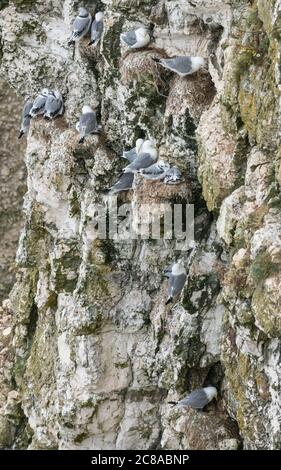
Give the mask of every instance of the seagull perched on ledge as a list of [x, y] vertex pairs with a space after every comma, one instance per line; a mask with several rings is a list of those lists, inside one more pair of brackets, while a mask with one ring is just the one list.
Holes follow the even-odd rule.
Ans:
[[158, 156], [158, 151], [154, 142], [155, 141], [147, 140], [142, 145], [140, 153], [138, 153], [137, 157], [124, 169], [124, 173], [129, 173], [127, 172], [135, 173], [144, 168], [146, 168], [152, 165], [157, 162]]
[[45, 119], [53, 119], [58, 116], [62, 115], [64, 111], [64, 106], [62, 96], [60, 92], [51, 90], [48, 95], [45, 105], [45, 109], [44, 116]]
[[79, 143], [83, 143], [85, 139], [86, 135], [93, 134], [98, 134], [101, 132], [102, 128], [101, 126], [97, 124], [96, 112], [89, 106], [83, 106], [82, 110], [82, 114], [76, 126], [77, 131], [80, 133], [80, 138]]
[[103, 12], [98, 12], [95, 14], [95, 18], [92, 23], [91, 30], [91, 40], [88, 46], [92, 45], [96, 47], [100, 40], [102, 36], [103, 30], [103, 19], [104, 15]]
[[46, 88], [44, 88], [41, 92], [35, 99], [33, 103], [33, 105], [29, 113], [30, 117], [34, 117], [38, 115], [44, 114], [45, 110], [45, 105], [49, 92], [50, 91]]
[[151, 42], [151, 36], [152, 36], [151, 32], [148, 27], [140, 27], [134, 31], [130, 31], [126, 33], [121, 33], [120, 38], [122, 43], [126, 45], [131, 49], [137, 49], [145, 47]]
[[198, 56], [178, 56], [173, 58], [163, 59], [153, 58], [152, 60], [160, 64], [165, 68], [177, 73], [180, 77], [184, 77], [192, 74], [196, 72], [201, 68], [205, 66], [205, 62], [203, 58]]
[[74, 44], [87, 34], [90, 28], [92, 20], [92, 16], [91, 15], [84, 7], [80, 7], [78, 13], [78, 14], [73, 23], [72, 28], [72, 32], [71, 36], [68, 41], [69, 46]]
[[197, 389], [193, 391], [183, 399], [177, 402], [172, 401], [167, 403], [177, 406], [184, 407], [188, 407], [200, 410], [203, 410], [205, 406], [213, 400], [217, 398], [217, 389], [212, 386], [208, 386], [208, 387]]
[[183, 260], [180, 259], [179, 261], [173, 264], [171, 271], [169, 275], [168, 292], [168, 299], [166, 303], [166, 305], [173, 302], [175, 298], [177, 298], [180, 294], [183, 288], [187, 278], [187, 273], [183, 263]]

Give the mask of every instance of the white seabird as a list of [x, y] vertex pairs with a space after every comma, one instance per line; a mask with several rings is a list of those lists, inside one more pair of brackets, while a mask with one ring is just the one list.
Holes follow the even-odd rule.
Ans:
[[60, 92], [55, 90], [55, 91], [51, 90], [48, 95], [45, 105], [45, 109], [44, 116], [45, 119], [53, 119], [58, 116], [62, 115], [64, 111], [64, 106], [62, 96]]
[[78, 14], [73, 23], [72, 28], [72, 32], [71, 36], [68, 41], [68, 45], [71, 45], [78, 41], [87, 34], [90, 28], [92, 20], [92, 16], [91, 15], [84, 7], [80, 7], [78, 13]]
[[80, 138], [79, 143], [83, 143], [85, 139], [86, 135], [93, 134], [99, 134], [101, 130], [101, 126], [97, 124], [96, 112], [89, 106], [83, 106], [82, 110], [82, 114], [79, 121], [76, 125], [77, 130], [80, 134]]
[[136, 140], [136, 144], [135, 147], [128, 151], [123, 151], [123, 153], [121, 157], [128, 160], [131, 163], [135, 160], [140, 152], [144, 142], [144, 141], [145, 140], [140, 138]]
[[179, 261], [173, 264], [171, 272], [169, 276], [168, 289], [168, 299], [166, 303], [166, 305], [174, 301], [175, 298], [179, 296], [183, 288], [187, 278], [187, 273], [182, 260], [180, 259]]
[[98, 12], [95, 14], [95, 18], [92, 23], [91, 30], [91, 40], [89, 44], [90, 45], [94, 45], [92, 46], [96, 47], [100, 40], [102, 36], [103, 30], [103, 21], [104, 13], [102, 12]]
[[151, 42], [151, 33], [148, 28], [145, 27], [141, 27], [133, 31], [130, 31], [126, 33], [121, 33], [120, 38], [122, 43], [126, 45], [131, 49], [137, 49], [145, 47]]
[[141, 151], [135, 159], [126, 167], [125, 166], [124, 172], [131, 172], [135, 173], [139, 170], [145, 168], [146, 168], [152, 165], [157, 162], [158, 156], [158, 151], [154, 142], [150, 140], [146, 140], [143, 144], [141, 148]]
[[165, 59], [161, 59], [153, 58], [154, 61], [161, 64], [164, 67], [178, 74], [179, 76], [184, 77], [192, 74], [196, 72], [201, 68], [205, 66], [205, 62], [203, 58], [198, 56], [177, 56], [177, 57]]
[[181, 172], [176, 166], [172, 166], [165, 172], [163, 183], [169, 185], [173, 185], [181, 183], [183, 181], [183, 177]]
[[32, 110], [33, 102], [29, 99], [25, 102], [24, 107], [22, 112], [22, 116], [20, 132], [18, 137], [19, 139], [25, 134], [28, 132], [30, 125], [31, 118], [30, 114], [31, 108]]
[[177, 402], [168, 402], [169, 404], [176, 405], [182, 407], [189, 407], [200, 410], [203, 410], [205, 406], [209, 403], [215, 398], [217, 398], [217, 390], [214, 386], [210, 386], [198, 389], [193, 391], [183, 399]]

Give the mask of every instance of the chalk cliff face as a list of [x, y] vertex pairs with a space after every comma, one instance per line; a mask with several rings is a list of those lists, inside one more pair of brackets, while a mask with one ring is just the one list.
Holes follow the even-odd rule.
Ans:
[[[278, 0], [237, 1], [199, 0], [106, 0], [97, 2], [97, 9], [105, 10], [105, 30], [100, 49], [93, 51], [83, 39], [75, 50], [67, 47], [71, 23], [81, 2], [70, 0], [35, 1], [15, 0], [1, 3], [1, 76], [16, 90], [18, 97], [33, 96], [44, 86], [58, 88], [64, 96], [66, 111], [62, 118], [49, 122], [38, 119], [32, 121], [26, 149], [27, 189], [24, 201], [25, 226], [21, 233], [17, 254], [17, 279], [8, 301], [4, 301], [0, 321], [0, 361], [4, 371], [0, 381], [0, 446], [6, 448], [55, 449], [280, 449], [281, 389], [280, 351], [281, 321], [281, 203], [280, 194], [281, 172], [280, 134], [281, 120], [281, 6]], [[174, 307], [166, 306], [167, 281], [163, 275], [165, 269], [179, 254], [173, 241], [138, 240], [125, 242], [94, 239], [94, 205], [104, 200], [104, 190], [115, 182], [124, 164], [119, 153], [134, 144], [136, 138], [148, 136], [157, 140], [161, 157], [178, 166], [184, 174], [185, 182], [171, 188], [137, 179], [135, 191], [122, 196], [119, 200], [131, 203], [188, 202], [195, 205], [195, 249], [181, 254], [190, 272], [181, 299]], [[184, 80], [159, 68], [150, 58], [164, 55], [201, 55], [207, 59], [209, 73], [202, 71]], [[191, 389], [212, 383], [219, 389], [218, 401], [211, 404], [209, 414], [173, 408], [166, 402], [183, 397]], [[119, 35], [140, 23], [155, 23], [155, 41], [145, 50], [128, 54], [120, 44]], [[103, 127], [102, 137], [90, 136], [81, 147], [75, 126], [84, 103], [96, 107]], [[94, 14], [93, 2], [84, 2], [85, 6]]]

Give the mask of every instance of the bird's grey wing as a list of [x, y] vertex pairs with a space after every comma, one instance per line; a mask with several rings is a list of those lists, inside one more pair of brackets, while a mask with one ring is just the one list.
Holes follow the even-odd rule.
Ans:
[[137, 158], [137, 153], [135, 148], [132, 149], [128, 151], [124, 151], [122, 157], [125, 158], [131, 163]]
[[91, 20], [89, 16], [85, 18], [84, 18], [77, 16], [73, 23], [73, 37], [78, 38], [85, 32], [86, 32], [90, 25], [90, 22]]
[[111, 188], [112, 191], [115, 192], [131, 189], [132, 187], [133, 182], [134, 178], [134, 174], [132, 173], [123, 173], [120, 178]]
[[185, 283], [186, 279], [186, 274], [174, 275], [171, 273], [169, 280], [169, 287], [168, 292], [170, 297], [174, 297], [178, 295], [181, 291]]
[[138, 155], [138, 156], [133, 162], [126, 167], [126, 170], [130, 170], [135, 171], [142, 169], [142, 168], [146, 168], [150, 166], [154, 163], [154, 160], [149, 153], [142, 153]]
[[129, 31], [131, 32], [125, 33], [122, 36], [122, 37], [124, 41], [127, 45], [132, 46], [133, 46], [137, 41], [136, 33], [133, 31]]
[[180, 73], [187, 74], [192, 71], [192, 67], [191, 58], [189, 57], [174, 57], [176, 58], [166, 59], [162, 59], [162, 63], [167, 67], [172, 70], [176, 71]]
[[31, 110], [33, 106], [33, 102], [31, 101], [27, 101], [24, 106], [22, 114], [22, 118], [23, 120], [27, 117], [28, 117]]
[[91, 40], [94, 41], [95, 41], [101, 38], [103, 31], [103, 21], [98, 21], [98, 23], [95, 19], [92, 24], [91, 31]]
[[45, 105], [46, 101], [46, 97], [39, 95], [40, 96], [36, 97], [32, 107], [33, 111], [39, 110], [43, 108]]
[[96, 114], [94, 113], [84, 113], [80, 118], [79, 125], [80, 131], [84, 134], [88, 134], [95, 131], [97, 129], [97, 125]]
[[49, 113], [53, 115], [57, 113], [60, 110], [61, 106], [61, 101], [58, 99], [54, 97], [49, 97], [46, 102], [45, 107], [46, 111]]
[[203, 389], [199, 389], [191, 392], [189, 396], [181, 401], [187, 403], [182, 405], [184, 406], [189, 406], [195, 408], [201, 409], [205, 407], [208, 403], [209, 402], [206, 394]]
[[164, 171], [162, 167], [157, 163], [156, 163], [148, 167], [143, 169], [142, 174], [147, 175], [158, 175], [164, 173]]

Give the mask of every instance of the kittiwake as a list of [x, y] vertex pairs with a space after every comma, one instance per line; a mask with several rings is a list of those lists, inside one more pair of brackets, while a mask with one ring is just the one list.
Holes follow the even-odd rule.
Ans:
[[33, 105], [33, 103], [32, 101], [28, 99], [25, 103], [24, 106], [22, 113], [22, 118], [20, 132], [18, 137], [19, 139], [25, 134], [28, 132], [30, 125], [31, 116], [30, 115], [30, 111]]
[[134, 173], [130, 173], [123, 173], [119, 179], [109, 190], [111, 194], [131, 189], [133, 184], [134, 178]]
[[146, 140], [143, 144], [141, 148], [141, 152], [138, 155], [130, 164], [125, 167], [124, 172], [131, 172], [135, 173], [139, 170], [145, 168], [146, 168], [152, 165], [157, 162], [158, 156], [158, 151], [156, 147], [155, 143], [150, 140]]
[[126, 33], [121, 33], [120, 38], [122, 43], [126, 45], [131, 49], [137, 49], [145, 47], [151, 42], [151, 33], [147, 27], [141, 27], [133, 31], [130, 31]]
[[209, 403], [215, 398], [217, 398], [217, 390], [214, 386], [210, 386], [198, 389], [193, 391], [183, 399], [177, 402], [172, 401], [167, 403], [174, 405], [182, 407], [189, 407], [200, 410], [203, 410], [205, 406]]
[[136, 140], [136, 144], [135, 147], [128, 151], [123, 151], [123, 153], [121, 157], [127, 159], [131, 164], [137, 157], [137, 156], [140, 152], [144, 142], [144, 141], [145, 140], [140, 138]]
[[153, 58], [154, 61], [161, 64], [164, 67], [176, 73], [180, 76], [183, 77], [190, 75], [196, 72], [205, 65], [205, 61], [202, 57], [194, 56], [177, 56], [172, 58], [164, 59]]
[[64, 106], [62, 96], [60, 92], [55, 90], [55, 91], [51, 90], [48, 95], [45, 105], [45, 109], [44, 116], [45, 119], [53, 119], [58, 116], [62, 115], [64, 111]]
[[35, 99], [33, 103], [33, 105], [29, 113], [31, 117], [34, 117], [38, 115], [44, 114], [45, 110], [45, 105], [49, 92], [50, 91], [46, 88], [44, 88], [41, 92]]
[[89, 44], [90, 45], [94, 45], [92, 46], [96, 47], [100, 40], [103, 32], [103, 16], [104, 16], [103, 12], [98, 12], [95, 14], [95, 18], [92, 23], [91, 28], [91, 40]]
[[72, 45], [86, 35], [90, 29], [92, 18], [91, 14], [83, 7], [80, 7], [78, 13], [78, 14], [73, 23], [72, 28], [72, 32], [71, 36], [68, 41], [68, 45]]
[[96, 112], [89, 106], [83, 106], [82, 110], [82, 114], [79, 121], [76, 125], [77, 130], [80, 134], [80, 138], [79, 143], [83, 143], [85, 139], [86, 135], [93, 134], [99, 134], [101, 131], [101, 126], [97, 124]]
[[175, 298], [179, 296], [183, 288], [187, 278], [187, 273], [182, 260], [180, 259], [179, 261], [173, 264], [171, 272], [169, 276], [168, 289], [168, 299], [166, 303], [166, 305], [174, 301]]

